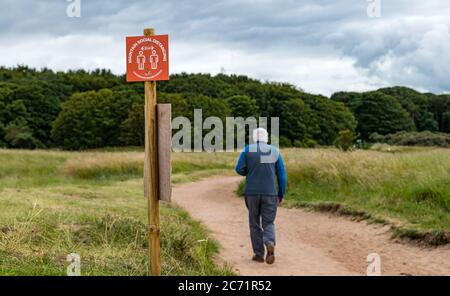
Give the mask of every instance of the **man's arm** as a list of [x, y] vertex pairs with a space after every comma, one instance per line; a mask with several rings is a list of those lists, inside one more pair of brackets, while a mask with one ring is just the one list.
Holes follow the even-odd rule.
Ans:
[[279, 187], [278, 196], [281, 201], [284, 197], [286, 190], [287, 177], [283, 161], [281, 155], [279, 155], [276, 164], [276, 171], [278, 182], [278, 189]]
[[239, 175], [246, 176], [247, 174], [247, 169], [246, 158], [245, 156], [247, 152], [247, 147], [245, 147], [243, 151], [241, 153], [238, 161], [236, 165], [235, 170]]

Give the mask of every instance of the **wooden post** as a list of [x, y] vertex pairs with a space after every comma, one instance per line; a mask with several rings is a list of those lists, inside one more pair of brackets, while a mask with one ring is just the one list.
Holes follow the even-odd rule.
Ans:
[[[158, 178], [157, 131], [156, 108], [157, 101], [156, 92], [156, 81], [145, 81], [145, 150], [144, 173], [144, 190], [148, 203], [148, 227], [149, 235], [148, 239], [149, 247], [149, 274], [155, 276], [160, 275], [160, 221], [158, 189]], [[156, 35], [154, 29], [144, 29], [144, 36], [150, 36]]]
[[171, 202], [171, 146], [172, 142], [171, 123], [171, 104], [157, 104], [158, 140], [158, 168], [159, 176], [158, 174], [159, 182], [159, 199], [166, 202]]

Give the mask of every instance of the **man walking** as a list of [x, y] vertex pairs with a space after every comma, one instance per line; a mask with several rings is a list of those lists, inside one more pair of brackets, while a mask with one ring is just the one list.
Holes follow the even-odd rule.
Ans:
[[244, 192], [245, 198], [245, 202], [249, 212], [249, 221], [251, 241], [254, 254], [252, 260], [259, 262], [264, 262], [265, 246], [267, 250], [265, 261], [268, 264], [273, 264], [275, 260], [275, 230], [274, 221], [276, 216], [277, 206], [282, 202], [285, 192], [287, 179], [283, 162], [278, 150], [273, 146], [267, 144], [268, 140], [268, 134], [266, 130], [262, 128], [258, 128], [253, 131], [253, 139], [255, 143], [245, 147], [240, 156], [235, 169], [238, 174], [246, 177], [246, 182]]

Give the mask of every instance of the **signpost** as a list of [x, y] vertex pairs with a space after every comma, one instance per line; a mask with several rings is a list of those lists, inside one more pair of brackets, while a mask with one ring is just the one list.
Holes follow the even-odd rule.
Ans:
[[127, 72], [126, 77], [128, 82], [144, 81], [169, 80], [169, 58], [168, 35], [154, 35], [154, 29], [144, 29], [144, 36], [135, 36], [126, 38], [127, 59]]
[[[160, 275], [160, 222], [159, 203], [160, 191], [165, 200], [170, 201], [171, 186], [170, 177], [170, 147], [166, 138], [171, 138], [170, 119], [170, 106], [163, 105], [159, 108], [160, 118], [157, 117], [156, 80], [169, 80], [169, 62], [168, 35], [155, 35], [154, 29], [144, 29], [144, 36], [126, 37], [127, 69], [126, 77], [128, 82], [144, 81], [145, 93], [145, 149], [144, 172], [144, 194], [148, 201], [149, 263], [149, 275]], [[161, 139], [162, 148], [158, 149], [158, 134]]]

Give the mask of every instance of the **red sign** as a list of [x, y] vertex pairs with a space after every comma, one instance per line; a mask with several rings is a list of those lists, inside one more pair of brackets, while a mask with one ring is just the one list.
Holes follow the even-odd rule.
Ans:
[[154, 36], [140, 36], [126, 37], [127, 68], [126, 79], [128, 82], [141, 81], [168, 80], [169, 78], [169, 58], [168, 35], [156, 35]]

